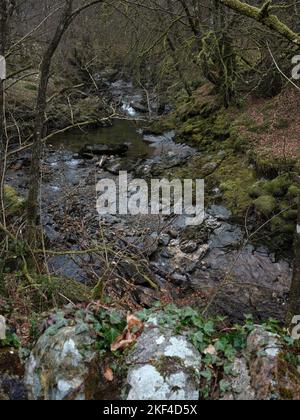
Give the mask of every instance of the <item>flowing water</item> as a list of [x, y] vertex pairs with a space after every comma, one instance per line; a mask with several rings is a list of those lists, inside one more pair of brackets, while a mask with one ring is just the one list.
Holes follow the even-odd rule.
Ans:
[[[190, 289], [189, 303], [192, 303], [196, 293], [214, 293], [219, 287], [220, 291], [216, 300], [216, 310], [236, 319], [242, 319], [244, 313], [252, 313], [258, 318], [264, 319], [270, 315], [279, 319], [284, 316], [284, 311], [291, 278], [291, 267], [286, 261], [278, 260], [265, 248], [256, 248], [250, 244], [243, 249], [244, 230], [232, 222], [229, 211], [220, 205], [207, 211], [207, 217], [203, 226], [188, 233], [179, 218], [172, 220], [150, 216], [145, 218], [112, 216], [105, 221], [105, 233], [111, 238], [122, 233], [122, 241], [127, 244], [137, 243], [143, 253], [150, 243], [151, 252], [147, 252], [148, 263], [153, 265], [149, 273], [165, 289], [171, 285], [171, 289], [175, 289], [178, 285], [184, 297]], [[171, 132], [158, 136], [142, 135], [141, 121], [130, 120], [132, 99], [140, 99], [134, 95], [130, 97], [127, 91], [123, 109], [128, 113], [127, 118], [113, 121], [112, 126], [93, 130], [74, 131], [57, 136], [46, 149], [43, 165], [42, 208], [42, 219], [46, 236], [52, 247], [80, 249], [82, 245], [99, 238], [99, 219], [96, 209], [96, 184], [98, 177], [116, 177], [119, 167], [126, 168], [132, 177], [138, 173], [154, 178], [168, 176], [170, 168], [188, 164], [189, 159], [198, 152], [186, 145], [175, 143], [174, 138], [175, 133]], [[102, 263], [87, 256], [80, 259], [63, 256], [49, 258], [49, 267], [53, 273], [88, 283], [91, 270], [101, 277]], [[103, 168], [97, 167], [97, 157], [93, 160], [80, 160], [76, 155], [85, 144], [128, 145], [129, 149], [126, 157], [111, 157]], [[29, 170], [23, 165], [19, 171], [8, 170], [8, 182], [22, 194], [26, 194], [26, 180]], [[194, 251], [182, 251], [188, 236], [192, 237]], [[121, 96], [121, 86], [113, 87]], [[175, 240], [169, 232], [170, 227], [175, 233]], [[129, 281], [136, 275], [129, 271]], [[24, 156], [19, 160], [24, 162], [28, 157]], [[221, 283], [228, 277], [227, 284]]]

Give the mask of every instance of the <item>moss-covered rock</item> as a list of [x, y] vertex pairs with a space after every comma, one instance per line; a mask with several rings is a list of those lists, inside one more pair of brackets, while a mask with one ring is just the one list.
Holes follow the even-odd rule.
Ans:
[[264, 190], [271, 195], [277, 197], [284, 196], [287, 192], [291, 184], [291, 180], [290, 180], [288, 175], [284, 174], [286, 175], [283, 175], [279, 176], [271, 181], [267, 182], [264, 186]]
[[257, 181], [250, 187], [249, 192], [250, 197], [254, 198], [254, 199], [259, 197], [264, 194], [265, 190], [264, 191], [265, 183], [264, 181]]
[[[41, 296], [44, 296], [49, 303], [55, 302], [58, 304], [65, 304], [69, 302], [75, 303], [90, 302], [92, 299], [92, 294], [91, 289], [75, 280], [67, 278], [54, 277], [50, 277], [45, 275], [40, 275], [36, 274], [31, 276], [35, 280], [37, 287], [37, 295], [40, 301]], [[45, 306], [47, 306], [47, 302], [45, 302]]]
[[256, 199], [254, 202], [255, 207], [258, 212], [265, 216], [269, 216], [275, 211], [276, 207], [276, 201], [274, 197], [270, 195], [263, 195]]
[[208, 117], [216, 111], [221, 108], [221, 102], [219, 97], [215, 94], [213, 85], [207, 83], [195, 91], [190, 99], [179, 107], [176, 113], [178, 117], [181, 121], [186, 121], [186, 120], [195, 116], [200, 116], [204, 118]]
[[9, 215], [15, 215], [21, 212], [24, 208], [25, 204], [25, 200], [21, 198], [20, 197], [17, 193], [15, 189], [10, 186], [6, 185], [5, 184], [4, 191], [4, 205], [8, 216]]
[[288, 189], [288, 197], [292, 199], [294, 198], [298, 198], [300, 194], [300, 188], [298, 186], [294, 185], [290, 185], [290, 187]]

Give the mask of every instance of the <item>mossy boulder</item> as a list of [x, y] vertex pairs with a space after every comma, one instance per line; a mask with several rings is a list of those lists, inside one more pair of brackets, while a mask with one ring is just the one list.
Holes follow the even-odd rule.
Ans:
[[290, 187], [288, 189], [288, 197], [292, 199], [294, 198], [298, 198], [300, 194], [300, 188], [298, 186], [294, 185], [290, 185]]
[[214, 87], [210, 84], [205, 84], [198, 89], [194, 92], [192, 97], [185, 103], [178, 108], [177, 113], [178, 118], [182, 121], [186, 121], [186, 120], [195, 116], [200, 116], [204, 118], [209, 116], [221, 108], [221, 103], [220, 98], [216, 95], [214, 91]]
[[4, 204], [7, 215], [12, 215], [19, 214], [24, 208], [25, 204], [25, 200], [21, 198], [18, 194], [15, 189], [10, 186], [6, 185], [4, 188]]
[[264, 190], [268, 193], [273, 196], [278, 197], [284, 196], [287, 192], [291, 184], [291, 180], [288, 177], [288, 175], [281, 175], [269, 182], [265, 183]]
[[65, 304], [71, 301], [74, 304], [78, 303], [89, 302], [92, 300], [92, 293], [90, 288], [79, 282], [75, 280], [68, 278], [54, 277], [43, 275], [33, 274], [32, 277], [35, 281], [37, 286], [36, 294], [39, 301], [42, 294], [46, 298], [45, 307], [47, 306], [47, 300], [50, 304], [53, 301], [60, 305]]
[[253, 201], [255, 202], [254, 203], [256, 210], [260, 213], [265, 216], [270, 216], [275, 211], [276, 207], [276, 200], [273, 196], [269, 195], [263, 195]]
[[255, 199], [259, 197], [264, 194], [265, 181], [257, 181], [257, 182], [253, 184], [249, 190], [249, 193], [250, 197]]

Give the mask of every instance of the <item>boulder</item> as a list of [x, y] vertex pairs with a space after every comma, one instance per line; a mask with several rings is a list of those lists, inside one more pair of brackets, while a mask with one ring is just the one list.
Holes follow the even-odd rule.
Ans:
[[251, 385], [251, 378], [247, 364], [246, 360], [242, 358], [236, 358], [233, 364], [232, 373], [234, 374], [226, 378], [226, 381], [229, 385], [229, 389], [223, 397], [222, 400], [226, 400], [249, 401], [255, 400], [255, 392]]
[[157, 325], [157, 320], [153, 319], [149, 324], [147, 324], [143, 333], [138, 340], [134, 349], [128, 356], [126, 361], [129, 367], [126, 383], [125, 400], [199, 400], [199, 390], [201, 363], [201, 357], [199, 353], [184, 335], [176, 335], [170, 330], [162, 331]]
[[279, 398], [278, 391], [278, 379], [280, 358], [279, 357], [282, 350], [280, 342], [279, 336], [270, 332], [266, 331], [261, 327], [257, 327], [249, 336], [247, 342], [247, 351], [250, 356], [250, 362], [249, 366], [251, 378], [251, 382], [256, 394], [256, 399], [261, 400], [270, 400]]
[[92, 390], [95, 391], [95, 384], [100, 382], [99, 370], [97, 368], [98, 354], [93, 349], [94, 342], [88, 329], [81, 332], [75, 327], [68, 326], [60, 329], [52, 336], [46, 331], [39, 339], [31, 353], [26, 366], [25, 381], [28, 391], [29, 400], [86, 400], [93, 399]]

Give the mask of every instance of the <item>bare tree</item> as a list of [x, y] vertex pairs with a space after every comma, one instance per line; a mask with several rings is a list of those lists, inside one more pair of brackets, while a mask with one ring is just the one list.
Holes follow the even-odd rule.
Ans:
[[38, 200], [40, 181], [40, 169], [43, 146], [43, 135], [45, 120], [45, 113], [47, 105], [47, 92], [51, 68], [52, 59], [61, 41], [63, 36], [75, 18], [83, 11], [92, 6], [103, 2], [103, 0], [97, 0], [86, 3], [74, 10], [74, 0], [65, 0], [63, 10], [53, 37], [43, 55], [40, 67], [40, 78], [38, 92], [37, 96], [33, 146], [32, 157], [29, 181], [29, 188], [27, 204], [28, 238], [29, 243], [33, 244], [37, 239], [37, 232], [36, 228], [38, 220]]
[[[5, 133], [5, 105], [4, 80], [0, 79], [0, 180], [0, 184], [1, 192], [0, 190], [1, 202], [1, 211], [0, 222], [5, 225], [5, 217], [3, 205], [4, 193], [3, 188], [4, 184], [5, 170], [5, 161], [6, 141], [7, 141]], [[11, 18], [16, 6], [16, 0], [0, 0], [0, 56], [5, 57], [6, 52], [8, 45], [8, 37], [10, 18]]]

